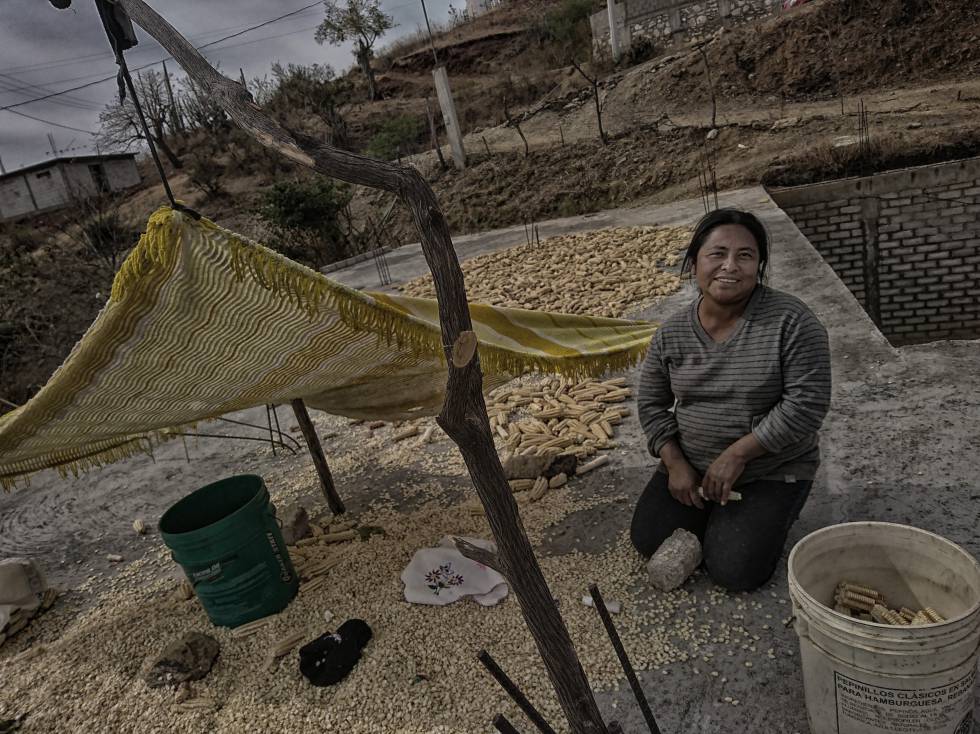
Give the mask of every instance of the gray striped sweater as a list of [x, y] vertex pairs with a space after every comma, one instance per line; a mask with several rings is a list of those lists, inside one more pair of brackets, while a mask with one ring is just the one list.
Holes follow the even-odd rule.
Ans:
[[727, 447], [751, 431], [769, 453], [749, 462], [738, 484], [761, 479], [812, 479], [819, 462], [818, 430], [829, 408], [831, 385], [830, 353], [826, 330], [809, 308], [796, 296], [758, 285], [732, 335], [721, 343], [714, 342], [702, 328], [697, 315], [698, 299], [666, 320], [653, 337], [641, 371], [638, 399], [639, 418], [651, 453], [656, 457], [669, 438], [676, 438], [687, 460], [701, 474]]

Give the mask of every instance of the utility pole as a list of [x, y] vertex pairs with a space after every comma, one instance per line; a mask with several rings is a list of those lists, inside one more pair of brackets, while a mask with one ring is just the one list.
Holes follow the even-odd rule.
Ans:
[[621, 56], [620, 40], [618, 34], [618, 27], [616, 19], [615, 6], [615, 0], [607, 0], [607, 8], [610, 37], [611, 54], [614, 62], [618, 63]]
[[440, 65], [434, 44], [425, 4], [425, 0], [420, 0], [426, 23], [431, 49], [435, 64], [433, 75], [439, 104], [441, 109], [454, 163], [457, 169], [464, 170], [466, 163], [465, 149], [449, 82], [448, 74], [445, 65]]
[[0, 157], [0, 175], [4, 175], [6, 173], [5, 168], [3, 164], [2, 157]]
[[163, 73], [170, 109], [171, 123], [174, 133], [183, 132], [182, 122], [174, 99], [170, 78], [165, 61], [162, 61]]
[[47, 136], [52, 154], [53, 158], [58, 158], [58, 152], [53, 134], [49, 132]]
[[240, 67], [240, 81], [242, 85], [246, 90], [247, 92], [247, 84], [243, 69], [244, 68]]

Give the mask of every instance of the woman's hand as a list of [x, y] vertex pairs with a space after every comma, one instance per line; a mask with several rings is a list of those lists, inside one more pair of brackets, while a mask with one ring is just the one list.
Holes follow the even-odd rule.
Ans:
[[704, 491], [705, 498], [723, 505], [727, 503], [731, 491], [735, 483], [745, 470], [746, 462], [742, 455], [730, 447], [720, 454], [717, 458], [708, 468], [701, 485]]
[[694, 506], [700, 509], [704, 507], [703, 501], [699, 494], [698, 489], [702, 481], [696, 470], [685, 460], [677, 463], [668, 469], [668, 488], [674, 499], [686, 506]]

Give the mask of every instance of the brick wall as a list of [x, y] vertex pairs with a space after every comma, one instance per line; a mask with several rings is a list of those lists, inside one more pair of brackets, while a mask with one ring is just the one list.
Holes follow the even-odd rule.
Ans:
[[906, 169], [877, 175], [774, 190], [770, 193], [828, 262], [894, 345], [904, 345], [938, 340], [980, 338], [980, 157], [961, 161]]
[[[703, 38], [723, 26], [754, 20], [778, 10], [781, 4], [775, 0], [618, 0], [614, 10], [624, 49], [641, 38], [650, 40], [659, 45], [667, 45], [677, 38], [684, 40]], [[591, 16], [593, 43], [597, 51], [609, 53], [609, 29], [608, 10], [604, 9]]]

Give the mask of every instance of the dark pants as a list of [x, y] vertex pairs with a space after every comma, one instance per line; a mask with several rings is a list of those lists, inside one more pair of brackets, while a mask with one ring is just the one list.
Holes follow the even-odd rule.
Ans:
[[742, 500], [729, 502], [724, 506], [706, 501], [704, 509], [684, 505], [674, 499], [667, 486], [667, 474], [657, 471], [639, 499], [632, 519], [631, 538], [636, 549], [644, 556], [651, 556], [676, 529], [681, 528], [694, 533], [701, 541], [705, 568], [714, 582], [730, 591], [745, 591], [757, 588], [768, 581], [776, 569], [790, 528], [806, 501], [812, 482], [756, 481], [737, 488], [744, 495]]

